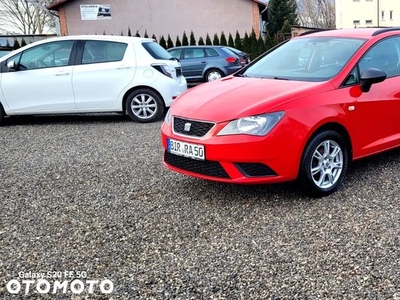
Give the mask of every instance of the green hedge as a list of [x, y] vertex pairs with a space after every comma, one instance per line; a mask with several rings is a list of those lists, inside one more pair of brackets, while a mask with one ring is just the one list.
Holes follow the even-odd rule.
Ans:
[[[157, 40], [160, 45], [166, 49], [176, 46], [197, 45], [220, 45], [233, 47], [250, 54], [251, 59], [254, 59], [278, 43], [278, 37], [272, 38], [268, 35], [263, 38], [259, 37], [258, 39], [253, 28], [250, 33], [246, 32], [242, 37], [237, 30], [234, 36], [230, 32], [227, 39], [225, 32], [218, 33], [214, 33], [211, 40], [210, 36], [207, 32], [206, 38], [200, 37], [196, 40], [193, 30], [190, 34], [189, 38], [185, 30], [181, 36], [177, 36], [174, 43], [169, 33], [166, 38], [162, 35], [156, 39], [153, 33], [153, 38]], [[128, 36], [131, 36], [130, 28], [128, 28]], [[135, 36], [140, 36], [139, 32], [136, 32]], [[146, 30], [144, 36], [148, 36]]]

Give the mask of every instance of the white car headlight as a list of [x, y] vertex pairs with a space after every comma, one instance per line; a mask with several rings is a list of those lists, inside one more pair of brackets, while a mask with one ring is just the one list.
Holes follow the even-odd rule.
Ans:
[[283, 111], [278, 112], [260, 115], [246, 117], [235, 120], [229, 123], [217, 134], [218, 136], [225, 135], [245, 134], [252, 135], [263, 136], [269, 133], [276, 124], [282, 119], [284, 115]]

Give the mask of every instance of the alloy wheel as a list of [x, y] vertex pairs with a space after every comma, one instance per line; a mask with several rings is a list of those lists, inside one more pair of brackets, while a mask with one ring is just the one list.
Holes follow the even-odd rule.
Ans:
[[344, 157], [343, 152], [339, 144], [332, 140], [325, 140], [319, 144], [312, 155], [310, 169], [312, 178], [315, 184], [320, 188], [324, 189], [332, 187], [339, 179], [341, 175], [343, 169]]

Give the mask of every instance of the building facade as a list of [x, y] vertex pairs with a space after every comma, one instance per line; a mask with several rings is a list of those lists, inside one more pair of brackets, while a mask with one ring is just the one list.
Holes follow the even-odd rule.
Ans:
[[201, 37], [205, 38], [208, 33], [212, 39], [215, 33], [219, 34], [223, 31], [227, 36], [230, 32], [233, 36], [237, 31], [243, 36], [245, 32], [250, 33], [253, 27], [258, 36], [263, 29], [263, 14], [266, 20], [266, 3], [261, 0], [202, 0], [198, 1], [166, 0], [120, 0], [116, 1], [102, 0], [59, 0], [50, 5], [47, 8], [59, 12], [61, 35], [92, 34], [99, 34], [128, 35], [128, 27], [133, 35], [137, 33], [143, 37], [146, 31], [149, 36], [155, 35], [157, 37], [170, 35], [174, 42], [177, 36], [182, 37], [184, 30], [189, 37], [191, 30], [197, 39]]
[[336, 29], [345, 28], [368, 27], [387, 27], [400, 26], [400, 1], [388, 0], [336, 0], [335, 6], [336, 18]]

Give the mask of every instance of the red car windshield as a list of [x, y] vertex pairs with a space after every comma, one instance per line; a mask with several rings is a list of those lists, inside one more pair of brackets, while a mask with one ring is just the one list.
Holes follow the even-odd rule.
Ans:
[[286, 80], [313, 81], [324, 81], [336, 76], [366, 40], [360, 39], [321, 37], [311, 37], [307, 38], [302, 38], [294, 39], [284, 44], [268, 54], [251, 66], [241, 75], [246, 77], [267, 78]]

